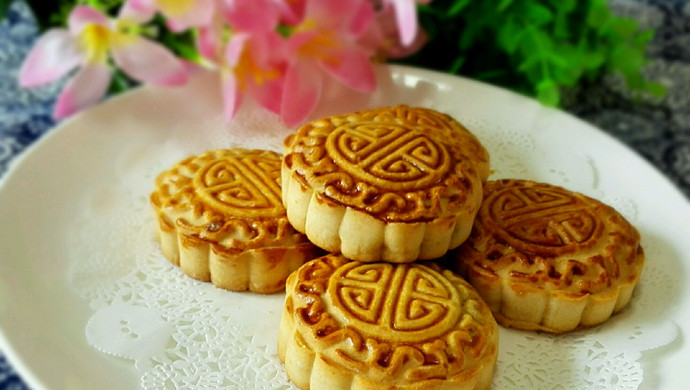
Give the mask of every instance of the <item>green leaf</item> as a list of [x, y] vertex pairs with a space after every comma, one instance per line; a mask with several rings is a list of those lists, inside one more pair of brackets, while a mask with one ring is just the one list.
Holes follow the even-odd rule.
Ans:
[[559, 13], [563, 13], [568, 14], [575, 10], [577, 4], [577, 0], [550, 0], [549, 2]]
[[508, 54], [514, 54], [518, 48], [524, 32], [525, 31], [524, 27], [519, 24], [513, 19], [509, 19], [508, 21], [500, 26], [498, 34], [498, 42], [499, 46], [503, 48]]
[[456, 17], [459, 13], [471, 3], [471, 0], [455, 0], [452, 5], [447, 11], [447, 15], [452, 18]]
[[610, 61], [610, 65], [612, 68], [620, 71], [626, 75], [631, 75], [640, 72], [646, 61], [644, 53], [627, 46], [620, 46], [615, 48], [611, 55]]
[[536, 87], [537, 93], [537, 97], [540, 102], [547, 106], [557, 106], [560, 101], [560, 93], [558, 85], [549, 79], [545, 79], [538, 83]]
[[626, 85], [630, 88], [634, 90], [643, 90], [647, 83], [640, 73], [623, 73], [624, 77], [625, 77]]
[[597, 30], [604, 28], [611, 19], [612, 15], [610, 10], [607, 5], [605, 0], [591, 0], [586, 18], [586, 22], [588, 26], [593, 28]]
[[455, 59], [451, 65], [448, 70], [449, 73], [455, 74], [459, 73], [459, 71], [466, 60], [466, 58], [462, 56], [460, 56]]
[[560, 67], [567, 67], [573, 64], [567, 60], [562, 54], [557, 51], [549, 51], [544, 54], [544, 59], [550, 63], [550, 65]]
[[526, 72], [530, 69], [535, 67], [539, 67], [543, 62], [543, 57], [536, 55], [528, 57], [526, 57], [519, 65], [517, 69], [517, 70], [521, 72]]
[[648, 82], [645, 89], [647, 91], [653, 96], [658, 97], [663, 97], [667, 92], [667, 87], [663, 84], [656, 82]]
[[611, 25], [612, 30], [617, 34], [624, 37], [632, 36], [637, 32], [638, 28], [638, 24], [635, 20], [629, 19], [618, 18], [614, 19]]
[[458, 45], [461, 50], [466, 50], [472, 46], [478, 39], [480, 31], [484, 26], [478, 24], [474, 24], [466, 27], [461, 35], [459, 40]]
[[649, 30], [642, 31], [634, 35], [630, 43], [641, 50], [644, 50], [647, 44], [652, 41], [655, 35], [655, 30], [651, 29], [647, 29]]
[[554, 18], [553, 26], [551, 30], [555, 39], [564, 41], [568, 41], [573, 34], [570, 27], [570, 20], [568, 15], [564, 13], [558, 13]]
[[527, 56], [543, 56], [544, 52], [553, 50], [553, 42], [551, 36], [544, 31], [536, 28], [525, 28], [524, 37], [521, 43], [521, 52]]
[[0, 0], [0, 20], [3, 20], [6, 16], [11, 5], [13, 1], [14, 0]]
[[497, 11], [502, 12], [508, 8], [514, 1], [515, 0], [501, 0], [497, 7], [496, 6]]
[[557, 68], [552, 71], [553, 78], [561, 85], [571, 87], [575, 85], [582, 76], [583, 73], [582, 68], [568, 67], [562, 68]]
[[597, 69], [602, 67], [605, 61], [605, 57], [599, 52], [587, 52], [583, 54], [583, 59], [582, 63], [585, 68], [590, 69]]
[[525, 11], [525, 15], [527, 19], [534, 23], [538, 25], [544, 25], [551, 22], [554, 16], [550, 9], [538, 3], [534, 2], [535, 3], [527, 3]]

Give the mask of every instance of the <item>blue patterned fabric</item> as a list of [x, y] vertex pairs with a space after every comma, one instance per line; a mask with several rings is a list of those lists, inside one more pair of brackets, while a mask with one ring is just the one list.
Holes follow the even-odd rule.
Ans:
[[[643, 27], [654, 28], [658, 31], [649, 51], [651, 60], [646, 72], [651, 79], [662, 82], [669, 87], [668, 95], [662, 99], [644, 98], [637, 100], [626, 91], [619, 79], [612, 77], [593, 85], [584, 85], [569, 96], [566, 105], [567, 110], [605, 130], [625, 143], [645, 157], [690, 197], [690, 96], [687, 92], [690, 88], [690, 0], [611, 0], [610, 4], [614, 12], [638, 20]], [[38, 30], [27, 6], [17, 1], [11, 8], [8, 17], [0, 23], [0, 178], [6, 172], [11, 160], [56, 124], [51, 118], [52, 106], [63, 83], [58, 83], [37, 89], [28, 90], [20, 88], [16, 82], [18, 70], [26, 54], [38, 35]], [[15, 372], [0, 351], [0, 390], [23, 390], [28, 388]]]
[[11, 7], [7, 18], [0, 23], [0, 175], [4, 174], [11, 159], [22, 151], [54, 125], [51, 115], [53, 105], [61, 83], [31, 90], [20, 88], [16, 81], [19, 68], [30, 47], [38, 36], [38, 30], [29, 10], [25, 4], [17, 2]]

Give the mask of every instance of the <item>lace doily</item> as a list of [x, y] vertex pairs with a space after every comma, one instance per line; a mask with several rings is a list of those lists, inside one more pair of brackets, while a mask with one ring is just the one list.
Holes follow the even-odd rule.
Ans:
[[[94, 314], [84, 328], [90, 345], [104, 353], [130, 360], [141, 376], [143, 389], [173, 389], [184, 388], [293, 389], [277, 356], [278, 325], [285, 294], [262, 295], [230, 292], [189, 278], [161, 255], [154, 231], [154, 221], [147, 201], [156, 175], [187, 155], [211, 149], [232, 146], [255, 147], [281, 151], [283, 137], [289, 132], [276, 119], [260, 110], [245, 107], [231, 125], [226, 125], [221, 117], [207, 119], [194, 129], [170, 129], [169, 141], [156, 147], [155, 154], [146, 146], [125, 146], [115, 162], [116, 174], [111, 181], [89, 191], [82, 200], [83, 212], [74, 225], [82, 227], [70, 233], [72, 256], [69, 281], [79, 295], [89, 302]], [[599, 327], [558, 336], [501, 329], [497, 368], [493, 384], [495, 389], [638, 389], [644, 378], [643, 352], [671, 343], [678, 333], [676, 325], [666, 319], [657, 303], [674, 294], [675, 276], [666, 272], [662, 261], [649, 261], [629, 307]], [[492, 156], [493, 178], [506, 177], [535, 179], [565, 186], [588, 184], [590, 194], [614, 206], [635, 225], [639, 216], [635, 202], [626, 198], [608, 196], [599, 187], [599, 167], [594, 156], [576, 155], [577, 165], [570, 161], [537, 168], [534, 164], [537, 149], [536, 132], [532, 135], [495, 127], [474, 118], [458, 118], [480, 138]], [[655, 238], [644, 236], [643, 243], [648, 259], [663, 259], [665, 249]], [[203, 134], [197, 144], [185, 142], [193, 138], [188, 132]], [[255, 129], [279, 129], [269, 134]]]

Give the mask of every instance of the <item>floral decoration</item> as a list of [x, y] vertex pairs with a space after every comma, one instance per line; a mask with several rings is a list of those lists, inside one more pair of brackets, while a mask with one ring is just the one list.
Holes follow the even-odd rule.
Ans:
[[[247, 97], [281, 117], [289, 127], [302, 123], [322, 98], [323, 84], [330, 78], [365, 94], [376, 89], [374, 62], [396, 62], [471, 77], [534, 96], [545, 105], [560, 105], [565, 91], [608, 74], [619, 74], [631, 90], [658, 97], [665, 93], [664, 85], [645, 79], [642, 70], [647, 63], [646, 48], [655, 31], [640, 29], [636, 21], [613, 15], [606, 0], [499, 0], [203, 0], [57, 0], [48, 5], [38, 0], [24, 0], [30, 5], [45, 32], [26, 59], [19, 75], [20, 86], [33, 87], [52, 82], [69, 74], [70, 79], [60, 95], [53, 113], [58, 120], [91, 106], [109, 94], [143, 83], [166, 86], [182, 85], [193, 71], [202, 68], [218, 72], [225, 116], [231, 120]], [[12, 0], [0, 0], [0, 19]]]
[[[405, 47], [411, 47], [419, 33], [414, 0], [387, 0], [378, 4], [367, 0], [127, 0], [119, 7], [114, 18], [93, 5], [83, 4], [75, 6], [67, 16], [67, 28], [52, 28], [47, 30], [36, 43], [20, 70], [19, 83], [25, 87], [33, 87], [52, 82], [78, 68], [59, 96], [53, 114], [58, 120], [99, 102], [107, 93], [112, 80], [113, 69], [118, 69], [135, 82], [166, 86], [184, 85], [190, 73], [199, 67], [219, 71], [225, 114], [231, 120], [245, 97], [251, 97], [263, 107], [277, 114], [290, 126], [297, 125], [309, 115], [318, 102], [326, 78], [333, 78], [357, 91], [372, 92], [377, 87], [373, 66], [374, 58], [385, 58], [388, 51], [398, 56], [404, 53]], [[175, 33], [192, 33], [196, 55], [190, 59], [179, 56], [157, 40], [156, 32], [151, 23], [156, 18], [161, 18], [166, 28]]]

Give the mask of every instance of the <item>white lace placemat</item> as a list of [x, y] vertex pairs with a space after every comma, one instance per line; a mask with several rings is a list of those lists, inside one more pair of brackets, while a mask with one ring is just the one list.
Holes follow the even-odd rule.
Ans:
[[[147, 201], [156, 175], [192, 151], [233, 146], [254, 147], [281, 151], [283, 133], [247, 132], [242, 129], [284, 129], [277, 119], [259, 110], [245, 108], [229, 126], [219, 117], [206, 119], [195, 129], [170, 129], [170, 141], [153, 149], [134, 143], [115, 158], [115, 178], [85, 194], [80, 204], [85, 206], [75, 225], [80, 227], [69, 234], [72, 251], [68, 275], [71, 286], [88, 302], [94, 313], [85, 327], [88, 343], [102, 352], [130, 360], [140, 375], [143, 389], [293, 389], [275, 351], [284, 294], [262, 295], [229, 292], [187, 277], [161, 255], [154, 231], [154, 221]], [[640, 361], [643, 352], [671, 343], [679, 333], [676, 325], [666, 319], [657, 303], [674, 294], [676, 276], [666, 273], [662, 263], [649, 261], [629, 307], [598, 328], [558, 336], [501, 329], [498, 361], [494, 384], [495, 389], [638, 389], [644, 378], [644, 366]], [[532, 160], [537, 148], [533, 135], [491, 127], [478, 119], [462, 118], [490, 150], [495, 177], [534, 178]], [[598, 198], [617, 208], [635, 225], [638, 217], [638, 207], [631, 199], [609, 196], [598, 188], [598, 166], [594, 156], [575, 156], [579, 161], [577, 172], [571, 171], [570, 164], [555, 162], [540, 171], [538, 179], [567, 187], [576, 176], [579, 183], [590, 183]], [[653, 237], [643, 237], [643, 243], [648, 259], [662, 257], [664, 249]], [[175, 143], [177, 133], [193, 131], [205, 134], [199, 145]]]

